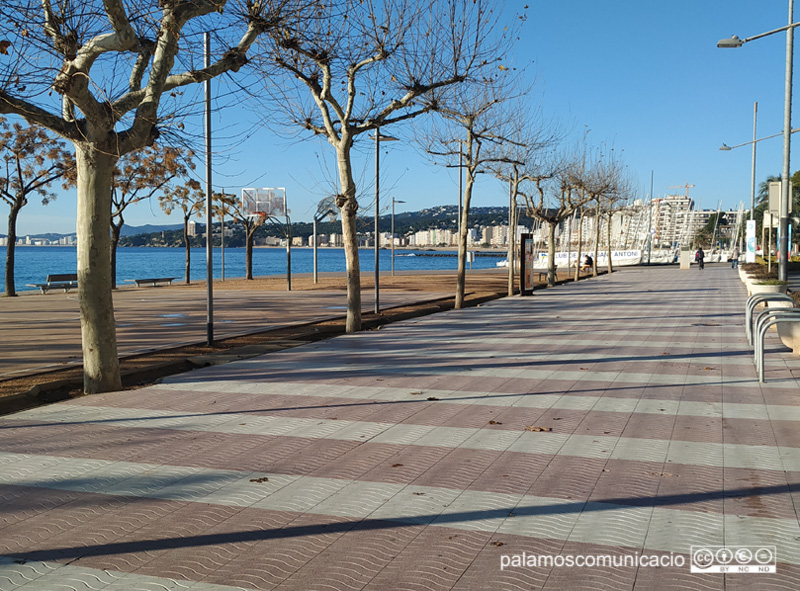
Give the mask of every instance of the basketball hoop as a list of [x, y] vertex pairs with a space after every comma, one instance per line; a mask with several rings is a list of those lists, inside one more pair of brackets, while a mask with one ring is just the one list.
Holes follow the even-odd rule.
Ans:
[[267, 218], [266, 212], [260, 211], [255, 211], [252, 215], [254, 222], [256, 226], [260, 226], [264, 224]]

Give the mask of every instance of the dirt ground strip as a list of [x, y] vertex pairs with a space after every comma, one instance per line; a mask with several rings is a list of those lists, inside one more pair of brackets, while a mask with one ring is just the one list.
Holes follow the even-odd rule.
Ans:
[[[329, 319], [221, 339], [211, 348], [204, 343], [188, 344], [120, 358], [124, 388], [135, 388], [152, 383], [165, 376], [201, 367], [254, 356], [344, 334], [345, 330], [345, 315]], [[46, 403], [82, 395], [82, 366], [75, 366], [0, 380], [0, 415]], [[457, 275], [453, 272], [424, 272], [380, 277], [381, 292], [393, 291], [455, 293]], [[364, 330], [376, 330], [385, 324], [454, 308], [454, 295], [444, 298], [421, 298], [422, 302], [381, 310], [381, 314], [365, 313], [361, 317]], [[492, 299], [506, 296], [508, 292], [508, 279], [506, 271], [468, 272], [466, 306], [475, 306]], [[292, 277], [292, 291], [346, 291], [345, 277], [340, 274], [321, 274], [317, 284], [309, 274]], [[271, 276], [248, 281], [237, 279], [214, 283], [216, 288], [262, 291], [286, 291], [287, 278]], [[176, 295], [186, 290], [206, 290], [205, 282], [197, 282], [190, 285], [178, 284], [157, 289], [174, 291]], [[362, 278], [362, 292], [374, 290], [373, 276], [364, 274]], [[558, 283], [572, 280], [563, 274], [558, 277]], [[26, 294], [20, 297], [47, 297], [36, 294]], [[541, 281], [536, 287], [545, 287]]]

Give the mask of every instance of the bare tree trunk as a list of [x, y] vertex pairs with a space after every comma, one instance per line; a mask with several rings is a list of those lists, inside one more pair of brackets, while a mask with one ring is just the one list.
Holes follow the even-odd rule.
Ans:
[[122, 386], [119, 367], [112, 289], [110, 254], [111, 176], [117, 158], [105, 150], [80, 145], [75, 148], [78, 178], [77, 187], [77, 264], [84, 371], [84, 392], [96, 393], [120, 390]]
[[548, 222], [548, 271], [547, 276], [548, 286], [552, 287], [555, 285], [556, 275], [555, 271], [556, 267], [555, 258], [556, 251], [555, 236], [557, 222]]
[[358, 242], [356, 226], [356, 219], [358, 208], [356, 197], [356, 187], [352, 175], [350, 152], [351, 137], [343, 133], [341, 138], [336, 147], [341, 192], [336, 198], [336, 204], [340, 209], [342, 217], [342, 227], [346, 265], [348, 310], [347, 308], [346, 333], [353, 333], [361, 330], [361, 293]]
[[612, 213], [609, 213], [608, 217], [607, 232], [607, 254], [608, 258], [607, 263], [607, 270], [609, 274], [613, 273], [611, 255], [612, 254], [611, 239]]
[[598, 277], [597, 265], [598, 267], [598, 262], [599, 244], [601, 231], [600, 228], [601, 216], [600, 218], [599, 201], [595, 211], [594, 222], [595, 220], [595, 235], [594, 254], [594, 258], [592, 268], [592, 273], [594, 277]]
[[22, 202], [18, 200], [11, 206], [8, 218], [8, 226], [7, 247], [5, 269], [5, 294], [8, 298], [17, 296], [15, 289], [15, 249], [17, 237], [16, 230], [16, 225], [19, 212], [22, 206]]
[[253, 280], [252, 263], [253, 257], [254, 235], [257, 227], [255, 224], [251, 227], [247, 227], [245, 235], [246, 237], [246, 280]]
[[509, 221], [509, 229], [508, 252], [507, 256], [508, 264], [508, 289], [507, 296], [514, 296], [514, 281], [516, 238], [517, 216], [516, 199], [514, 198], [515, 190], [510, 186]]
[[574, 279], [577, 283], [578, 280], [579, 282], [581, 265], [582, 247], [582, 235], [584, 218], [583, 213], [583, 206], [580, 209], [580, 215], [578, 231], [578, 243], [577, 248], [576, 269]]
[[112, 289], [116, 289], [117, 280], [116, 265], [116, 261], [117, 249], [121, 233], [121, 229], [124, 223], [123, 219], [119, 215], [119, 223], [115, 223], [113, 218], [111, 222], [111, 242], [110, 251], [111, 271]]
[[[190, 274], [190, 265], [191, 255], [189, 235], [188, 225], [189, 219], [188, 217], [184, 216], [184, 223], [183, 234], [185, 249], [185, 284], [188, 285], [191, 283]], [[211, 230], [208, 227], [207, 232]]]
[[472, 191], [474, 184], [474, 177], [469, 167], [466, 167], [466, 171], [463, 202], [461, 216], [461, 224], [458, 249], [457, 284], [455, 303], [455, 309], [463, 308], [465, 296], [466, 273], [467, 238], [469, 227], [469, 213]]

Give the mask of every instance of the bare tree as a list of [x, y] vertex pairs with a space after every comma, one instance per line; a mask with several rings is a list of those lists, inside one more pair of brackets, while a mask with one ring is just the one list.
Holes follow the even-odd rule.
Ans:
[[359, 331], [361, 326], [361, 298], [357, 232], [358, 190], [353, 176], [352, 151], [354, 143], [361, 134], [414, 118], [436, 108], [432, 92], [438, 89], [462, 83], [502, 57], [503, 33], [495, 30], [499, 11], [496, 4], [487, 0], [383, 0], [334, 0], [330, 2], [314, 2], [312, 10], [302, 11], [296, 20], [285, 21], [261, 39], [266, 40], [264, 67], [271, 104], [283, 109], [281, 119], [309, 132], [325, 137], [336, 153], [339, 183], [336, 205], [340, 209], [346, 258], [348, 295], [347, 332]]
[[0, 117], [0, 156], [2, 160], [0, 174], [0, 199], [9, 205], [5, 273], [5, 295], [9, 297], [16, 296], [15, 283], [15, 250], [17, 238], [16, 225], [20, 211], [28, 202], [28, 197], [33, 194], [40, 196], [44, 205], [57, 197], [49, 188], [55, 180], [62, 179], [62, 188], [67, 189], [75, 184], [75, 162], [71, 153], [67, 151], [65, 142], [53, 138], [41, 127], [34, 125], [24, 127], [18, 123], [10, 124], [4, 117]]
[[[202, 214], [205, 204], [205, 194], [198, 182], [192, 179], [181, 185], [164, 187], [159, 198], [159, 203], [166, 214], [170, 215], [175, 210], [180, 210], [183, 218], [183, 237], [185, 249], [185, 284], [190, 284], [191, 245], [189, 231], [189, 222], [192, 217], [198, 217]], [[206, 232], [211, 232], [211, 228], [206, 228]]]
[[580, 177], [581, 161], [573, 155], [561, 156], [551, 153], [542, 155], [527, 164], [526, 178], [530, 180], [534, 190], [524, 192], [527, 215], [548, 225], [548, 269], [547, 278], [549, 286], [554, 286], [556, 277], [555, 246], [556, 228], [565, 220], [572, 216], [575, 210], [585, 203], [589, 197], [580, 190], [581, 182]]
[[[112, 293], [110, 254], [111, 186], [114, 167], [120, 156], [152, 144], [160, 135], [162, 100], [174, 104], [180, 88], [241, 68], [247, 61], [247, 52], [258, 35], [273, 26], [279, 18], [283, 3], [276, 0], [267, 8], [264, 3], [247, 2], [239, 11], [235, 3], [222, 0], [196, 0], [189, 2], [142, 0], [87, 0], [80, 2], [54, 2], [50, 0], [4, 0], [0, 28], [0, 40], [6, 53], [0, 62], [0, 113], [15, 113], [54, 132], [75, 144], [77, 171], [77, 249], [85, 392], [94, 393], [121, 389]], [[207, 68], [199, 65], [199, 32], [211, 29], [230, 38], [222, 39], [224, 54], [215, 57]]]
[[111, 240], [111, 270], [112, 288], [115, 288], [117, 280], [116, 269], [116, 253], [124, 222], [124, 212], [131, 205], [151, 198], [176, 177], [185, 177], [189, 171], [194, 169], [194, 163], [190, 160], [193, 156], [192, 152], [187, 153], [182, 149], [155, 143], [141, 150], [122, 155], [114, 168], [112, 179]]
[[451, 165], [458, 161], [465, 174], [459, 230], [457, 280], [455, 307], [460, 309], [464, 303], [466, 284], [466, 265], [471, 201], [476, 177], [480, 174], [496, 172], [497, 168], [503, 164], [514, 164], [514, 155], [509, 152], [508, 144], [517, 144], [522, 147], [514, 138], [519, 138], [529, 121], [519, 116], [516, 101], [521, 93], [515, 88], [514, 80], [502, 75], [485, 79], [479, 83], [465, 85], [439, 99], [437, 110], [438, 117], [424, 133], [428, 138], [423, 144], [427, 152], [436, 157], [443, 157]]
[[490, 163], [490, 168], [497, 178], [509, 185], [509, 231], [508, 260], [509, 264], [508, 279], [508, 296], [514, 295], [514, 257], [516, 249], [516, 232], [519, 217], [518, 198], [524, 194], [522, 190], [526, 183], [534, 181], [542, 171], [537, 167], [542, 155], [553, 149], [561, 139], [562, 134], [554, 125], [542, 123], [540, 113], [527, 110], [523, 107], [515, 110], [517, 117], [523, 124], [514, 128], [511, 141], [505, 142], [497, 146], [497, 159]]
[[597, 276], [597, 269], [601, 227], [601, 220], [605, 217], [607, 232], [607, 268], [609, 273], [613, 271], [611, 259], [611, 223], [613, 215], [621, 201], [627, 197], [629, 186], [623, 174], [624, 167], [611, 150], [609, 154], [597, 153], [591, 159], [591, 163], [581, 169], [580, 180], [580, 186], [586, 197], [594, 206], [595, 236], [593, 270], [593, 275]]

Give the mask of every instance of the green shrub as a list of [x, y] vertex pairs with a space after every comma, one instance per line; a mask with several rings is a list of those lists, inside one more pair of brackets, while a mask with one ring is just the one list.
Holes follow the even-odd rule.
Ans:
[[784, 281], [776, 279], [768, 279], [764, 280], [755, 282], [755, 285], [786, 285], [789, 283], [786, 281]]

